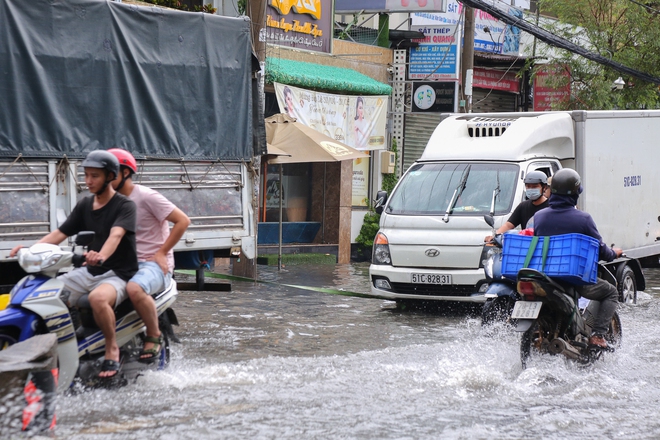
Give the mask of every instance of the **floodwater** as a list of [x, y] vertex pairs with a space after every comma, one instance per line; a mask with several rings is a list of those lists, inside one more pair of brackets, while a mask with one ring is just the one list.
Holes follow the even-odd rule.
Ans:
[[619, 349], [591, 367], [580, 368], [557, 357], [536, 357], [524, 371], [519, 362], [519, 334], [500, 327], [482, 329], [479, 316], [467, 313], [444, 315], [436, 312], [400, 311], [389, 301], [337, 295], [283, 286], [279, 283], [323, 287], [363, 293], [368, 290], [368, 265], [361, 264], [333, 266], [290, 266], [282, 272], [260, 266], [260, 277], [273, 283], [233, 282], [232, 292], [181, 292], [175, 307], [181, 326], [176, 329], [182, 343], [173, 345], [171, 366], [165, 371], [149, 372], [122, 389], [93, 391], [59, 397], [57, 439], [279, 439], [354, 438], [393, 439], [441, 438], [455, 439], [566, 438], [660, 438], [660, 376], [657, 369], [660, 362], [660, 269], [646, 270], [648, 288], [639, 294], [638, 304], [619, 306], [625, 336]]

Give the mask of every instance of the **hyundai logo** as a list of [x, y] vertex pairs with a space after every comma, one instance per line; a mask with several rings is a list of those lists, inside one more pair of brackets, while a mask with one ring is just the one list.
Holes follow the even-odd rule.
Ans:
[[425, 255], [429, 257], [435, 257], [439, 255], [440, 253], [440, 251], [436, 249], [432, 248], [425, 250]]

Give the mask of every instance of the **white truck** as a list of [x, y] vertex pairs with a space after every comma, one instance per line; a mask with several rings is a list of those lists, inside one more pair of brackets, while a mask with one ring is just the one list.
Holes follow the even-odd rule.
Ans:
[[540, 170], [550, 176], [563, 167], [573, 168], [581, 175], [584, 191], [579, 200], [579, 208], [591, 214], [605, 242], [622, 248], [629, 258], [612, 261], [609, 268], [616, 275], [622, 301], [636, 301], [636, 291], [646, 288], [640, 260], [657, 266], [660, 250], [660, 204], [657, 200], [660, 176], [657, 170], [660, 140], [660, 111], [571, 111], [538, 113], [501, 113], [446, 115], [433, 133], [423, 154], [404, 174], [390, 196], [382, 192], [377, 196], [383, 199], [380, 228], [376, 237], [370, 269], [371, 295], [403, 302], [410, 300], [436, 300], [484, 303], [487, 286], [482, 264], [485, 254], [484, 237], [492, 232], [483, 217], [494, 210], [495, 228], [501, 227], [524, 196], [524, 177], [529, 171]]
[[[80, 197], [87, 194], [80, 162], [90, 150], [118, 147], [131, 151], [137, 159], [139, 171], [134, 180], [160, 191], [191, 218], [192, 224], [175, 248], [175, 257], [189, 256], [192, 262], [200, 251], [210, 256], [244, 255], [248, 258], [256, 258], [255, 204], [257, 174], [252, 160], [265, 150], [265, 130], [255, 102], [259, 96], [254, 72], [260, 70], [252, 51], [249, 20], [108, 1], [71, 0], [66, 2], [0, 0], [0, 133], [0, 264], [0, 284], [5, 290], [24, 274], [8, 253], [16, 245], [28, 246], [60, 225]], [[263, 142], [254, 139], [257, 132], [263, 132]]]

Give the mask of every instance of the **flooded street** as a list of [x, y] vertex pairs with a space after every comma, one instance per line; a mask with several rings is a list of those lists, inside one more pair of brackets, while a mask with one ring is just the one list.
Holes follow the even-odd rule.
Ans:
[[287, 287], [277, 283], [340, 289], [364, 294], [368, 289], [368, 264], [333, 266], [290, 266], [279, 274], [276, 268], [259, 266], [261, 278], [272, 283], [233, 282], [232, 292], [181, 292], [175, 307], [181, 326], [175, 329], [182, 343], [173, 345], [171, 366], [163, 372], [149, 372], [123, 389], [91, 391], [59, 398], [57, 439], [100, 439], [381, 438], [614, 438], [660, 438], [660, 422], [655, 416], [660, 408], [660, 347], [657, 336], [660, 331], [660, 269], [646, 269], [648, 289], [639, 293], [638, 304], [619, 306], [625, 336], [621, 348], [585, 370], [555, 357], [536, 358], [524, 372], [519, 361], [519, 335], [501, 327], [482, 329], [479, 316], [464, 313], [445, 316], [438, 313], [396, 310], [393, 302], [332, 294]]

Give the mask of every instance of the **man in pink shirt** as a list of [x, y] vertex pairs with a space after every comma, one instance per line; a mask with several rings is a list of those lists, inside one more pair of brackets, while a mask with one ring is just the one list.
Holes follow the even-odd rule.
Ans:
[[[139, 270], [127, 283], [126, 290], [135, 309], [145, 323], [147, 335], [139, 361], [149, 363], [159, 358], [162, 347], [162, 342], [155, 302], [151, 295], [163, 290], [170, 284], [174, 265], [173, 248], [183, 235], [190, 223], [188, 216], [158, 192], [147, 187], [132, 182], [132, 175], [137, 172], [137, 162], [130, 152], [117, 148], [107, 150], [116, 156], [120, 164], [120, 173], [112, 183], [116, 191], [132, 200], [137, 207], [136, 241]], [[173, 226], [171, 232], [168, 222], [172, 222]]]

